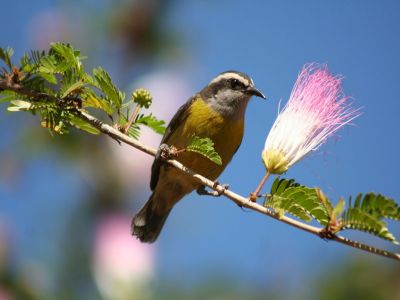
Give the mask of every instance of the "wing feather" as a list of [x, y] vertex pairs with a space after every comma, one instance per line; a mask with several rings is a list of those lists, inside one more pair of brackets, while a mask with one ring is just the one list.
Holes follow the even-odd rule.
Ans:
[[[181, 124], [183, 124], [189, 115], [189, 109], [192, 103], [196, 100], [199, 95], [197, 94], [190, 98], [187, 102], [180, 107], [172, 119], [167, 127], [164, 135], [162, 139], [160, 144], [164, 143], [168, 144], [168, 141], [172, 134]], [[162, 159], [156, 158], [152, 164], [150, 186], [151, 190], [154, 190], [157, 184], [159, 178], [160, 168], [162, 164]]]

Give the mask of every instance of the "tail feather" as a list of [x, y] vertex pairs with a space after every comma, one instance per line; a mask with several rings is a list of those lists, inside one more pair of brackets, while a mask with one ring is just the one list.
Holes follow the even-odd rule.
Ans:
[[164, 224], [169, 214], [171, 209], [161, 213], [156, 211], [153, 207], [153, 194], [138, 213], [133, 218], [131, 227], [132, 235], [136, 236], [141, 242], [152, 243], [156, 240], [161, 231]]

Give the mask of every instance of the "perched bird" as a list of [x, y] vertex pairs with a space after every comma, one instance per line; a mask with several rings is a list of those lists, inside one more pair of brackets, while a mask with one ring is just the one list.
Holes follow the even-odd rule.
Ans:
[[[253, 80], [245, 74], [237, 71], [228, 71], [218, 75], [203, 89], [188, 100], [177, 112], [170, 122], [160, 144], [164, 144], [184, 150], [192, 136], [207, 137], [213, 141], [215, 150], [222, 157], [222, 165], [218, 165], [198, 153], [188, 151], [180, 153], [176, 159], [192, 170], [212, 180], [216, 180], [226, 167], [241, 144], [244, 130], [244, 120], [246, 108], [251, 96], [265, 97], [255, 86]], [[144, 242], [151, 243], [156, 240], [173, 206], [187, 194], [195, 190], [205, 190], [203, 186], [181, 171], [162, 162], [159, 156], [156, 156], [152, 166], [152, 170], [150, 186], [153, 192], [148, 201], [132, 220], [132, 234]]]

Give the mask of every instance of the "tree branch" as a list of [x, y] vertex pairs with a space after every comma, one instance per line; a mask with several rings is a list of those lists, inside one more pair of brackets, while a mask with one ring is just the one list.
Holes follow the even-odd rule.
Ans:
[[[210, 188], [225, 196], [237, 204], [241, 206], [263, 214], [282, 222], [325, 239], [334, 241], [368, 252], [385, 257], [394, 259], [400, 261], [400, 254], [394, 253], [377, 248], [337, 235], [326, 235], [325, 228], [320, 228], [310, 225], [304, 223], [288, 217], [280, 215], [263, 206], [225, 188], [220, 184], [215, 185], [215, 182], [210, 180], [203, 176], [194, 172], [176, 160], [167, 160], [166, 162], [171, 165], [191, 176], [201, 184]], [[114, 139], [116, 139], [137, 149], [155, 157], [156, 149], [151, 148], [126, 135], [115, 129], [109, 125], [103, 123], [94, 117], [84, 112], [80, 112], [80, 117], [89, 123], [103, 133], [108, 135]]]
[[[288, 217], [280, 215], [269, 209], [238, 194], [226, 189], [223, 185], [217, 184], [201, 175], [194, 172], [175, 160], [166, 160], [166, 162], [197, 180], [199, 183], [212, 189], [223, 195], [239, 205], [268, 216], [292, 226], [315, 235], [326, 240], [332, 240], [342, 244], [374, 254], [400, 261], [400, 254], [387, 251], [377, 248], [355, 241], [346, 238], [326, 231], [326, 228], [321, 228], [310, 225], [304, 223]], [[118, 141], [129, 145], [141, 151], [153, 156], [157, 153], [156, 149], [147, 146], [130, 137], [109, 125], [104, 123], [88, 113], [78, 109], [79, 106], [76, 106], [76, 116], [84, 120], [103, 133]], [[16, 83], [0, 79], [0, 90], [10, 90], [26, 96], [33, 101], [46, 99], [61, 104], [65, 103], [66, 99], [63, 99], [29, 90]], [[66, 101], [79, 101], [81, 99], [73, 98]]]

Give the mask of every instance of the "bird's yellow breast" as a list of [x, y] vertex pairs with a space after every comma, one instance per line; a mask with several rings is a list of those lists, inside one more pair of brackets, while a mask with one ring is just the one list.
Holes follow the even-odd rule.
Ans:
[[244, 120], [233, 120], [229, 117], [225, 117], [213, 109], [206, 103], [199, 98], [190, 105], [188, 116], [184, 122], [178, 127], [168, 140], [167, 144], [176, 146], [179, 150], [185, 148], [190, 138], [194, 135], [201, 137], [209, 137], [214, 143], [214, 147], [217, 152], [222, 158], [222, 166], [217, 165], [206, 158], [196, 153], [190, 152], [185, 152], [178, 157], [179, 161], [196, 172], [208, 177], [213, 180], [217, 178], [229, 162], [237, 149], [241, 143], [244, 129]]

